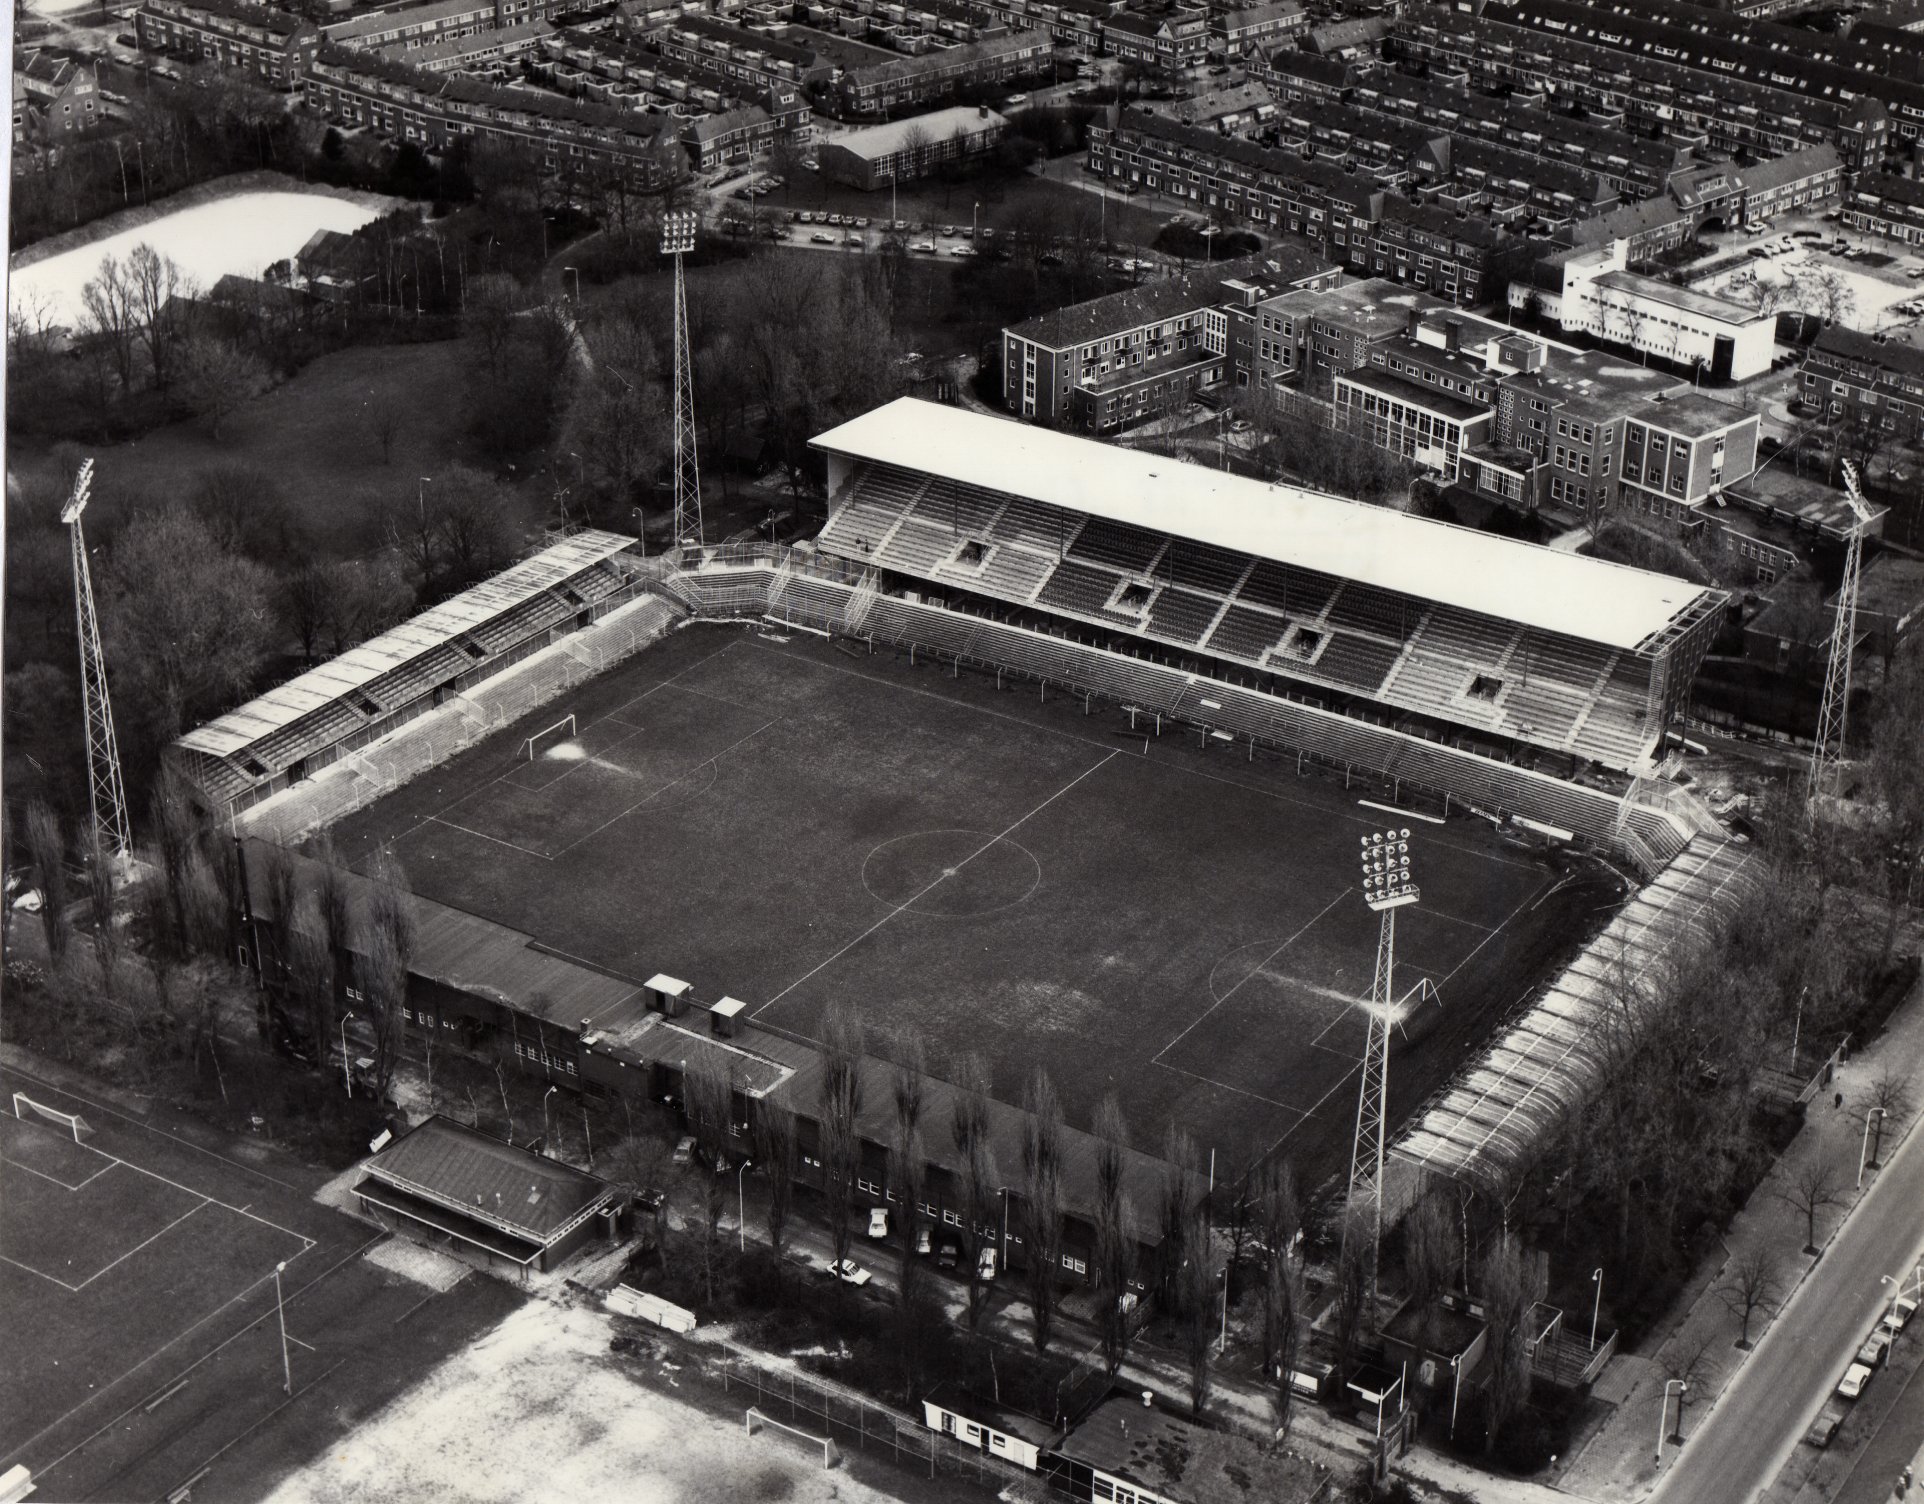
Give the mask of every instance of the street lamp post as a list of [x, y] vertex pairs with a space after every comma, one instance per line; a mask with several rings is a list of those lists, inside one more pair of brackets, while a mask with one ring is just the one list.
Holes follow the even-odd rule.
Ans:
[[1875, 1168], [1879, 1167], [1870, 1157], [1870, 1149], [1871, 1133], [1873, 1122], [1881, 1119], [1886, 1113], [1886, 1108], [1874, 1107], [1867, 1111], [1862, 1151], [1860, 1155], [1860, 1163], [1857, 1179], [1857, 1187], [1861, 1189], [1866, 1167]]
[[1461, 1354], [1450, 1357], [1453, 1374], [1453, 1392], [1450, 1431], [1452, 1441], [1457, 1420], [1460, 1397], [1461, 1367]]
[[340, 1030], [344, 1077], [348, 1099], [353, 1097], [352, 1085], [351, 1064], [348, 1050], [346, 1033], [347, 1023], [357, 1016], [350, 1010], [344, 1014], [341, 1021]]
[[274, 1272], [277, 1311], [284, 1366], [284, 1392], [291, 1397], [291, 1362], [284, 1316], [284, 1304], [282, 1290], [282, 1276], [286, 1267], [285, 1261], [276, 1265]]
[[543, 1121], [544, 1125], [543, 1140], [543, 1152], [549, 1157], [554, 1157], [550, 1141], [551, 1133], [548, 1100], [557, 1090], [556, 1086], [550, 1085], [544, 1093], [542, 1100]]
[[1808, 993], [1808, 984], [1800, 990], [1796, 1006], [1790, 1068], [1793, 1074], [1796, 1072], [1801, 1034], [1801, 1019]]
[[743, 1178], [752, 1161], [744, 1160], [738, 1168], [738, 1251], [745, 1252], [745, 1183]]
[[1229, 1272], [1226, 1266], [1219, 1272], [1223, 1286], [1218, 1351], [1219, 1358], [1226, 1352], [1227, 1314], [1229, 1291]]
[[1590, 1338], [1590, 1350], [1594, 1353], [1596, 1346], [1596, 1335], [1600, 1311], [1601, 1281], [1603, 1271], [1600, 1266], [1593, 1271], [1593, 1283], [1597, 1286], [1593, 1303], [1593, 1317]]
[[1674, 1439], [1681, 1443], [1681, 1418], [1682, 1396], [1689, 1386], [1687, 1381], [1677, 1380], [1667, 1380], [1664, 1387], [1662, 1407], [1660, 1413], [1656, 1455], [1656, 1460], [1661, 1462], [1661, 1450], [1664, 1439], [1664, 1430], [1669, 1411], [1670, 1396], [1674, 1390], [1678, 1397], [1678, 1424]]

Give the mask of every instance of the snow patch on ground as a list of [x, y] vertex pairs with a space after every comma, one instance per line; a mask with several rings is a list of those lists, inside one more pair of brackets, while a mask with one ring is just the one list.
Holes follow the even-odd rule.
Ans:
[[320, 229], [349, 233], [377, 217], [377, 209], [332, 196], [285, 191], [242, 193], [182, 209], [13, 271], [10, 278], [9, 307], [49, 323], [73, 327], [83, 314], [82, 289], [97, 273], [104, 256], [122, 257], [143, 242], [171, 258], [205, 290], [226, 274], [258, 276], [273, 262], [291, 257]]
[[365, 1499], [431, 1499], [440, 1504], [522, 1504], [608, 1498], [650, 1504], [747, 1504], [763, 1499], [808, 1504], [888, 1504], [889, 1498], [837, 1470], [827, 1471], [799, 1445], [771, 1430], [747, 1439], [738, 1416], [731, 1423], [632, 1382], [607, 1349], [614, 1325], [601, 1313], [534, 1302], [521, 1308], [358, 1428], [349, 1438], [289, 1477], [269, 1497], [268, 1504], [356, 1504]]
[[391, 1238], [377, 1244], [364, 1255], [366, 1261], [392, 1273], [399, 1275], [437, 1293], [443, 1293], [458, 1284], [472, 1272], [467, 1264], [433, 1249], [399, 1238]]

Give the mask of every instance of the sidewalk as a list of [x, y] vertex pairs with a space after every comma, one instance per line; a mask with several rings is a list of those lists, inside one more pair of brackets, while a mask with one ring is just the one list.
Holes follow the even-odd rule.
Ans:
[[[1886, 1071], [1915, 1082], [1924, 1068], [1924, 1009], [1916, 988], [1893, 1015], [1885, 1033], [1853, 1053], [1829, 1089], [1811, 1102], [1805, 1127], [1753, 1193], [1723, 1239], [1727, 1257], [1717, 1268], [1700, 1270], [1664, 1328], [1646, 1340], [1644, 1353], [1617, 1355], [1601, 1374], [1593, 1394], [1616, 1408], [1607, 1421], [1562, 1469], [1555, 1485], [1562, 1491], [1608, 1504], [1639, 1499], [1648, 1494], [1679, 1453], [1667, 1446], [1661, 1466], [1654, 1457], [1665, 1380], [1695, 1352], [1702, 1352], [1681, 1431], [1687, 1437], [1702, 1424], [1747, 1355], [1736, 1347], [1742, 1323], [1717, 1292], [1733, 1268], [1753, 1252], [1762, 1252], [1782, 1283], [1777, 1308], [1792, 1297], [1821, 1259], [1805, 1255], [1806, 1218], [1780, 1195], [1806, 1166], [1825, 1162], [1835, 1167], [1841, 1184], [1841, 1202], [1818, 1213], [1817, 1245], [1826, 1250], [1878, 1174], [1866, 1167], [1861, 1191], [1856, 1185], [1870, 1083]], [[1908, 1119], [1892, 1123], [1883, 1136], [1882, 1157], [1887, 1160], [1916, 1124], [1915, 1107]], [[1750, 1321], [1750, 1341], [1754, 1347], [1775, 1314], [1759, 1310]], [[1845, 1098], [1841, 1111], [1833, 1105], [1837, 1091]], [[1914, 926], [1902, 943], [1916, 944]]]

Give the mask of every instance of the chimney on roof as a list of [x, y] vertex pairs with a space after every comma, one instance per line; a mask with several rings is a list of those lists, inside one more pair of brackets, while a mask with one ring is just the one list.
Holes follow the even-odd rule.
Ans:
[[1412, 306], [1407, 312], [1406, 334], [1413, 341], [1417, 338], [1421, 323], [1421, 313], [1419, 309]]
[[1447, 351], [1455, 353], [1460, 351], [1461, 344], [1462, 324], [1460, 319], [1450, 318], [1445, 320], [1445, 346]]

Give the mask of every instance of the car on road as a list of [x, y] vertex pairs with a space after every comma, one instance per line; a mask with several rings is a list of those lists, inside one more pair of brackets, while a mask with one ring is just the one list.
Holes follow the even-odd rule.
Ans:
[[883, 1208], [870, 1209], [867, 1234], [870, 1239], [885, 1239], [888, 1234], [888, 1211]]
[[916, 252], [932, 254], [936, 253], [936, 247], [932, 241], [924, 240], [913, 244], [911, 249]]
[[831, 245], [836, 243], [836, 237], [825, 232], [818, 231], [811, 235], [810, 240], [814, 243]]
[[961, 1255], [960, 1245], [954, 1239], [945, 1239], [939, 1246], [937, 1257], [938, 1268], [951, 1269], [956, 1267]]
[[1252, 431], [1254, 425], [1247, 420], [1238, 418], [1232, 421], [1229, 426], [1230, 432], [1236, 434], [1245, 434]]
[[1829, 1445], [1844, 1417], [1827, 1409], [1819, 1414], [1802, 1438], [1803, 1443], [1821, 1450]]
[[843, 237], [843, 244], [854, 246], [861, 246], [865, 244], [864, 237], [858, 232], [850, 232]]
[[956, 227], [952, 225], [943, 225], [940, 229], [940, 234], [946, 237], [954, 237], [957, 232]]
[[973, 248], [965, 244], [950, 247], [948, 252], [952, 257], [961, 258], [967, 258], [975, 255]]
[[697, 1140], [694, 1135], [684, 1135], [678, 1141], [672, 1155], [672, 1162], [679, 1165], [692, 1164]]
[[1905, 1296], [1899, 1296], [1885, 1313], [1881, 1323], [1884, 1329], [1894, 1334], [1902, 1331], [1918, 1308], [1919, 1301]]
[[827, 1272], [843, 1282], [860, 1287], [872, 1280], [872, 1274], [859, 1266], [852, 1260], [845, 1259], [838, 1263], [832, 1262], [827, 1265]]
[[852, 221], [855, 228], [866, 230], [869, 226], [870, 222], [867, 217], [856, 217]]
[[1866, 1383], [1872, 1375], [1872, 1369], [1861, 1362], [1852, 1362], [1834, 1392], [1845, 1399], [1854, 1399], [1860, 1396]]
[[984, 1246], [979, 1253], [977, 1267], [978, 1278], [985, 1282], [994, 1281], [997, 1271], [997, 1249], [993, 1246]]
[[1871, 1333], [1860, 1346], [1856, 1354], [1856, 1362], [1876, 1369], [1887, 1360], [1893, 1337], [1880, 1326]]

